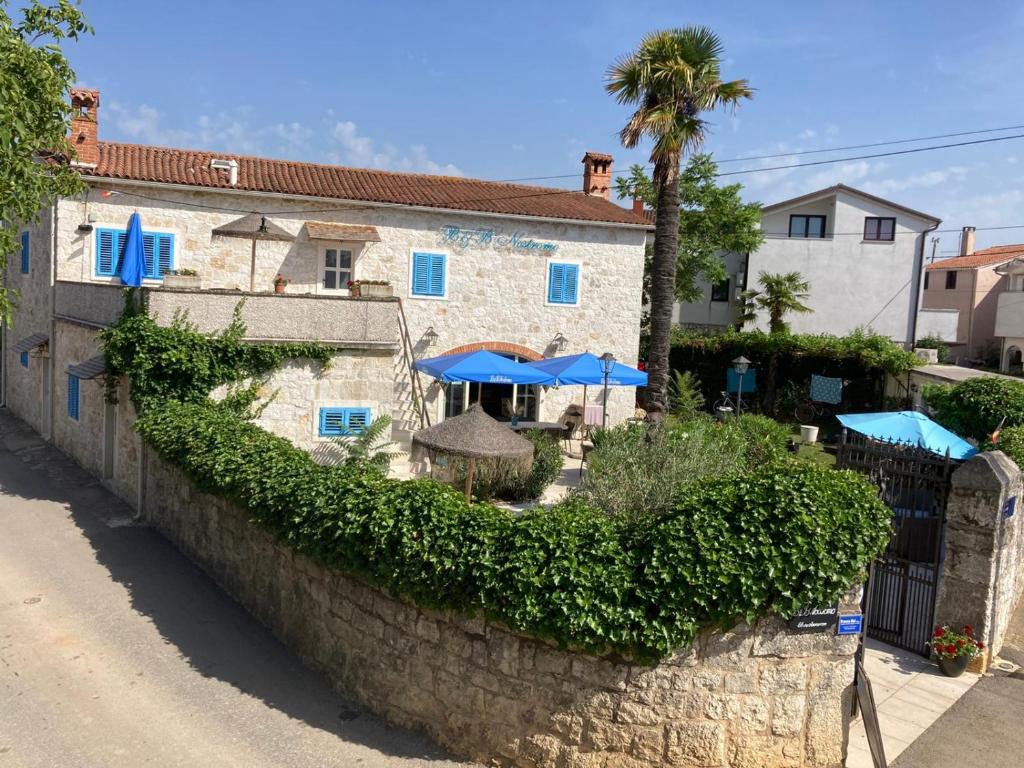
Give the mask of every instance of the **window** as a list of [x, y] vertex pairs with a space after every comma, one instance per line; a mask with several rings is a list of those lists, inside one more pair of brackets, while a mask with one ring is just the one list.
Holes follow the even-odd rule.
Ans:
[[20, 353], [20, 363], [23, 367], [28, 368], [29, 366], [29, 351], [24, 351]]
[[790, 224], [789, 237], [794, 238], [825, 238], [826, 218], [824, 215], [790, 215]]
[[957, 270], [950, 270], [946, 272], [946, 276], [945, 289], [956, 289], [957, 285]]
[[[106, 228], [96, 229], [95, 268], [96, 277], [115, 277], [120, 274], [124, 247], [127, 237], [127, 231]], [[145, 278], [159, 280], [169, 271], [173, 269], [174, 234], [166, 233], [143, 232], [143, 247], [146, 263]]]
[[866, 217], [864, 229], [864, 241], [893, 241], [895, 230], [895, 218], [891, 217]]
[[929, 287], [929, 276], [930, 276], [928, 272], [925, 272], [924, 279], [924, 288], [926, 291]]
[[549, 304], [572, 305], [578, 304], [579, 294], [578, 288], [579, 280], [579, 265], [570, 263], [560, 263], [550, 262], [548, 272], [548, 287], [547, 300]]
[[711, 302], [728, 302], [730, 299], [729, 295], [730, 287], [730, 279], [726, 277], [726, 279], [712, 286], [711, 293]]
[[324, 407], [319, 410], [319, 437], [345, 436], [362, 433], [372, 421], [370, 408], [362, 407]]
[[335, 248], [326, 248], [324, 252], [323, 267], [323, 289], [328, 290], [347, 290], [352, 277], [353, 254], [351, 250], [343, 250]]
[[30, 233], [27, 231], [21, 233], [21, 273], [26, 274], [30, 273]]
[[446, 293], [446, 255], [441, 253], [419, 252], [413, 252], [412, 256], [411, 295], [422, 297], [444, 297]]
[[78, 377], [68, 373], [67, 386], [67, 414], [69, 418], [75, 421], [79, 421], [80, 405], [80, 381]]

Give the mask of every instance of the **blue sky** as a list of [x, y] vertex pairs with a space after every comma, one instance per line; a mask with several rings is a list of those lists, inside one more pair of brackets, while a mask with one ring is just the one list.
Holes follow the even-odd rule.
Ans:
[[[718, 114], [706, 148], [722, 159], [1024, 124], [1024, 5], [1011, 2], [712, 3], [672, 2], [334, 2], [314, 0], [228, 2], [85, 0], [83, 6], [97, 34], [67, 49], [82, 83], [102, 89], [102, 139], [218, 149], [229, 152], [500, 179], [580, 173], [583, 150], [592, 149], [614, 153], [617, 171], [646, 160], [646, 152], [623, 150], [616, 136], [628, 113], [603, 92], [603, 75], [611, 60], [633, 48], [645, 32], [662, 27], [706, 23], [718, 32], [726, 47], [725, 76], [747, 78], [758, 93], [734, 115]], [[742, 176], [746, 198], [771, 202], [841, 181], [944, 218], [943, 228], [1024, 224], [1024, 139], [988, 145]], [[978, 233], [979, 246], [1024, 240], [1024, 229]], [[939, 251], [954, 251], [958, 236], [943, 233]], [[534, 183], [575, 187], [579, 177]], [[723, 166], [723, 170], [768, 165], [769, 160]]]

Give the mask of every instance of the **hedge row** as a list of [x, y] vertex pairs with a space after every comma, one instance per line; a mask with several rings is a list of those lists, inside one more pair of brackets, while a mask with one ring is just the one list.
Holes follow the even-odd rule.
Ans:
[[651, 661], [691, 642], [700, 628], [773, 613], [788, 616], [803, 606], [827, 604], [861, 576], [864, 565], [883, 548], [888, 538], [890, 513], [860, 476], [794, 463], [775, 465], [738, 478], [716, 479], [687, 488], [672, 512], [639, 525], [619, 523], [577, 498], [518, 516], [487, 503], [467, 505], [459, 492], [430, 480], [401, 481], [360, 476], [342, 468], [317, 465], [306, 452], [244, 420], [220, 404], [150, 399], [136, 426], [144, 438], [164, 459], [182, 469], [202, 490], [229, 498], [280, 539], [329, 566], [355, 573], [422, 604], [472, 613], [480, 611], [519, 630], [593, 652], [616, 652]]

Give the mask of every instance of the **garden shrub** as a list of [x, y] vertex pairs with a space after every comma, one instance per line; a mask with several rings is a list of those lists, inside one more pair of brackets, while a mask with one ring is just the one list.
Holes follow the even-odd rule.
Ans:
[[960, 436], [974, 439], [984, 446], [1000, 423], [1005, 417], [1004, 427], [1024, 426], [1024, 382], [994, 377], [980, 377], [961, 382], [955, 385], [936, 385], [926, 386], [923, 393], [924, 400], [931, 410], [936, 421]]
[[1017, 464], [1018, 468], [1024, 469], [1024, 426], [1016, 426], [1002, 429], [999, 434], [998, 443], [993, 447], [1004, 452], [1007, 456]]
[[950, 352], [948, 344], [936, 335], [929, 335], [916, 341], [914, 345], [916, 348], [927, 349], [935, 349], [937, 352], [937, 359], [939, 363], [948, 363], [950, 359]]
[[[563, 456], [558, 439], [539, 429], [532, 429], [522, 434], [535, 446], [532, 463], [514, 459], [479, 459], [475, 461], [473, 483], [473, 496], [482, 500], [496, 499], [517, 502], [537, 499], [560, 475], [563, 465]], [[468, 463], [464, 459], [453, 459], [454, 471], [454, 487], [464, 488]]]
[[730, 419], [726, 422], [726, 426], [739, 432], [744, 443], [744, 463], [747, 468], [752, 468], [778, 461], [786, 457], [790, 434], [787, 427], [768, 417], [754, 414], [744, 414], [737, 418]]
[[[774, 613], [789, 616], [801, 607], [831, 603], [856, 579], [889, 539], [890, 513], [869, 484], [855, 474], [781, 462], [716, 477], [707, 455], [742, 464], [746, 459], [741, 431], [701, 419], [680, 426], [665, 438], [693, 447], [710, 444], [699, 467], [701, 479], [679, 486], [663, 514], [610, 516], [580, 495], [518, 516], [487, 503], [466, 504], [459, 491], [428, 479], [401, 482], [346, 466], [322, 466], [287, 440], [268, 433], [230, 407], [205, 397], [211, 387], [238, 380], [278, 353], [239, 350], [240, 342], [202, 341], [183, 328], [160, 329], [150, 320], [135, 320], [130, 326], [144, 333], [137, 348], [125, 332], [108, 334], [118, 373], [129, 375], [140, 405], [136, 429], [157, 456], [181, 470], [201, 491], [227, 498], [280, 541], [330, 567], [347, 571], [426, 606], [488, 616], [520, 631], [594, 653], [614, 652], [652, 661], [692, 642], [701, 628]], [[629, 426], [622, 437], [612, 429], [602, 436], [602, 448], [639, 439]], [[169, 364], [185, 350], [196, 357], [174, 371]], [[641, 510], [646, 498], [635, 496], [632, 509]], [[234, 373], [224, 360], [243, 361]]]

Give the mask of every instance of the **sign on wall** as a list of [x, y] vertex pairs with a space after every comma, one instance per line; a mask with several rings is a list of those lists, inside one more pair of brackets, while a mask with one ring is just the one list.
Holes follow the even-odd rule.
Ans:
[[794, 633], [803, 633], [822, 632], [830, 630], [837, 625], [838, 617], [838, 606], [834, 605], [827, 607], [803, 608], [789, 620], [788, 625], [790, 631]]
[[510, 234], [503, 234], [491, 228], [481, 229], [468, 229], [456, 226], [443, 226], [440, 230], [442, 243], [455, 248], [484, 248], [507, 249], [523, 251], [534, 251], [549, 254], [554, 253], [560, 247], [555, 243], [548, 241], [539, 241], [520, 232], [514, 232]]
[[837, 634], [842, 635], [857, 635], [861, 634], [863, 627], [863, 614], [847, 614], [839, 616]]
[[1016, 496], [1011, 496], [1005, 501], [1003, 508], [1003, 517], [1007, 519], [1014, 516], [1017, 498]]

